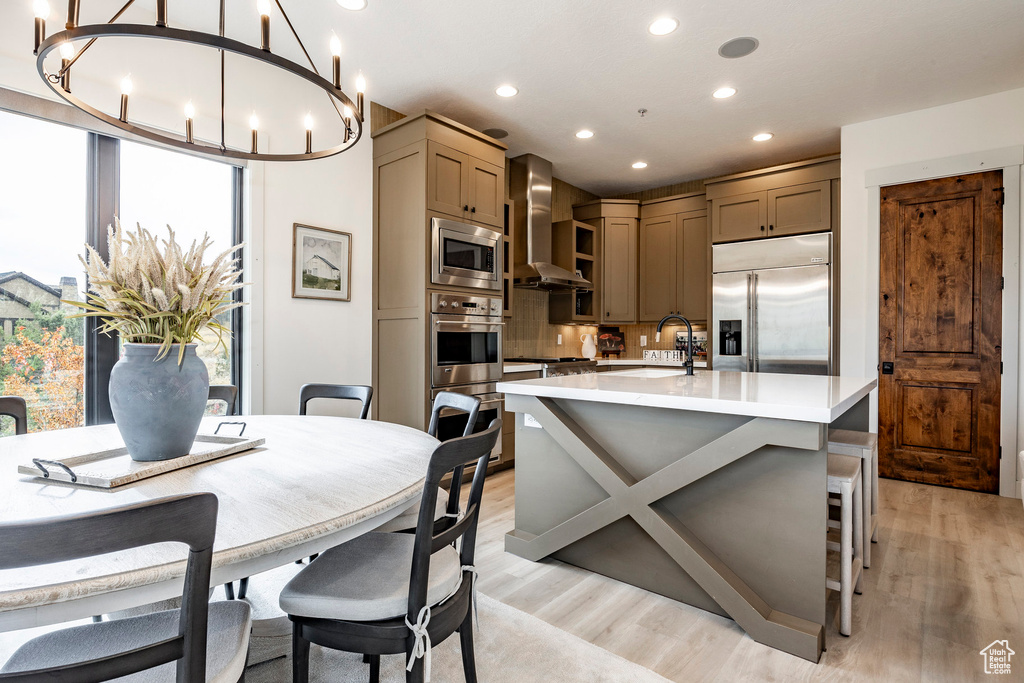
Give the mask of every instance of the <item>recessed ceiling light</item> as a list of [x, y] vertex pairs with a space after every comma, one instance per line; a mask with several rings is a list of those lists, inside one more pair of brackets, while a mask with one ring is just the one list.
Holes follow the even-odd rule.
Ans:
[[595, 135], [592, 131], [585, 129], [578, 131], [575, 135], [576, 137], [582, 139], [587, 139], [591, 138]]
[[723, 87], [718, 89], [713, 93], [713, 97], [718, 99], [722, 99], [730, 97], [736, 94], [736, 89], [731, 87]]
[[773, 138], [773, 133], [761, 133], [754, 135], [752, 139], [759, 142], [767, 141]]
[[721, 45], [718, 51], [721, 57], [733, 59], [747, 56], [757, 49], [759, 42], [756, 38], [750, 37], [741, 37], [730, 40]]
[[364, 9], [367, 5], [367, 0], [337, 0], [338, 4], [343, 8], [348, 10], [357, 11]]
[[679, 24], [678, 20], [668, 17], [664, 17], [655, 20], [650, 24], [648, 29], [651, 34], [659, 36], [670, 34], [678, 28]]
[[632, 164], [632, 168], [637, 169], [642, 169], [647, 167], [648, 166], [647, 162], [639, 161]]
[[502, 97], [512, 97], [518, 94], [518, 89], [511, 85], [501, 85], [495, 90], [496, 94]]

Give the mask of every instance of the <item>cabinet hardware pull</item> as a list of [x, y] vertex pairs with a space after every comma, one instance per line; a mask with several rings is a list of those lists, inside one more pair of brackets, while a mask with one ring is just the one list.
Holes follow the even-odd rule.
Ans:
[[762, 231], [766, 230], [765, 229], [765, 228], [762, 224], [760, 227], [761, 232]]
[[476, 212], [476, 208], [475, 206], [471, 208], [471, 213], [475, 213]]
[[773, 225], [769, 225], [769, 231], [772, 231], [774, 226]]
[[470, 210], [469, 209], [469, 205], [467, 204], [466, 206], [465, 204], [463, 210], [466, 211]]

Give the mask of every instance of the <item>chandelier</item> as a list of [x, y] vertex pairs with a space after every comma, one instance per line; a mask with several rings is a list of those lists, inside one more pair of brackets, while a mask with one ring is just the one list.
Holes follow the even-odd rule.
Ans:
[[[360, 73], [356, 83], [357, 99], [355, 104], [341, 89], [341, 42], [333, 35], [330, 42], [332, 80], [322, 77], [279, 0], [273, 1], [309, 63], [309, 69], [274, 53], [270, 50], [271, 0], [255, 0], [260, 19], [261, 44], [258, 48], [225, 36], [225, 0], [219, 0], [219, 34], [214, 34], [171, 27], [168, 23], [168, 0], [156, 0], [156, 25], [115, 23], [136, 1], [130, 0], [105, 24], [79, 25], [80, 0], [69, 0], [66, 29], [47, 37], [45, 23], [50, 11], [46, 0], [35, 0], [35, 49], [37, 72], [53, 92], [73, 106], [108, 124], [129, 133], [166, 145], [221, 158], [267, 161], [298, 161], [325, 158], [345, 151], [353, 146], [363, 134], [365, 81]], [[220, 51], [220, 145], [197, 141], [193, 134], [194, 108], [191, 101], [185, 106], [182, 136], [132, 121], [129, 116], [129, 103], [133, 85], [130, 74], [122, 79], [119, 116], [112, 116], [72, 95], [71, 80], [72, 67], [97, 40], [106, 37], [154, 38], [213, 48]], [[325, 92], [344, 127], [343, 141], [332, 148], [313, 150], [313, 117], [305, 116], [305, 151], [291, 153], [268, 153], [259, 151], [258, 120], [255, 111], [250, 119], [251, 145], [249, 150], [228, 147], [225, 142], [225, 56], [228, 52], [269, 64], [318, 87]], [[46, 56], [55, 50], [62, 56], [60, 69], [51, 73], [45, 67]], [[75, 43], [87, 40], [76, 52]]]

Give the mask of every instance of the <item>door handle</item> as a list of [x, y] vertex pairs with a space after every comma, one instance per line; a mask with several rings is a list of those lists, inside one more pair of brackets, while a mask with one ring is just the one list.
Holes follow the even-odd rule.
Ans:
[[759, 372], [759, 367], [757, 326], [758, 316], [758, 300], [757, 296], [758, 282], [758, 275], [754, 273], [753, 278], [752, 300], [753, 304], [753, 322], [751, 328], [751, 338], [753, 362], [753, 366], [754, 372]]
[[882, 362], [882, 375], [890, 375], [894, 374], [894, 362]]

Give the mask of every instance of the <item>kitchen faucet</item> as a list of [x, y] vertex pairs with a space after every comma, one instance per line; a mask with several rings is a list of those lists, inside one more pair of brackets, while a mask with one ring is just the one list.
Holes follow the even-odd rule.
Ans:
[[693, 333], [691, 324], [687, 318], [675, 314], [671, 314], [664, 317], [658, 324], [656, 334], [655, 342], [660, 342], [661, 330], [669, 319], [677, 319], [683, 322], [687, 329], [687, 355], [685, 365], [687, 375], [694, 375], [693, 360]]

